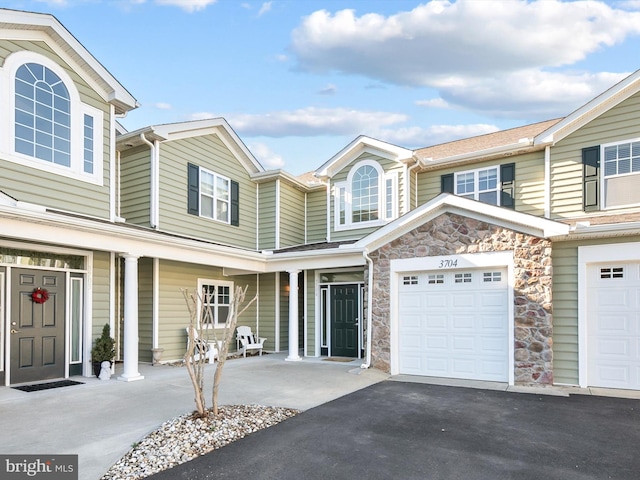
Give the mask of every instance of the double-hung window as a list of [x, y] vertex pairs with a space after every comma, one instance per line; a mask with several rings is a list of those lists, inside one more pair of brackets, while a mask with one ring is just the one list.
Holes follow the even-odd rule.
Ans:
[[499, 205], [499, 184], [499, 167], [493, 167], [458, 173], [455, 174], [455, 193], [457, 195], [495, 205]]
[[640, 139], [602, 146], [604, 208], [610, 208], [632, 206], [640, 204]]
[[187, 193], [188, 213], [236, 226], [239, 226], [239, 183], [203, 167], [188, 163], [188, 189]]
[[231, 297], [233, 289], [233, 283], [225, 281], [207, 280], [200, 279], [198, 283], [201, 294], [200, 311], [200, 318], [203, 327], [222, 327], [226, 324], [231, 302]]
[[378, 162], [368, 161], [361, 161], [350, 170], [346, 181], [338, 182], [334, 185], [335, 224], [337, 229], [346, 228], [355, 228], [380, 225], [398, 216], [397, 195], [397, 173], [385, 174]]

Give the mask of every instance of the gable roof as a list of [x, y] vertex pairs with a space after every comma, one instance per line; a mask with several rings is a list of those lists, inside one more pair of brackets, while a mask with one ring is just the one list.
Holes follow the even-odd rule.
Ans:
[[143, 135], [149, 141], [169, 141], [211, 134], [216, 134], [243, 165], [248, 172], [253, 174], [264, 172], [264, 168], [254, 156], [224, 118], [217, 118], [148, 126], [122, 135], [117, 138], [117, 148], [123, 150], [144, 144]]
[[2, 38], [43, 41], [50, 45], [59, 56], [73, 66], [81, 77], [88, 81], [102, 96], [104, 100], [114, 105], [117, 114], [123, 114], [139, 106], [138, 102], [78, 40], [52, 15], [46, 14], [4, 9], [0, 9], [0, 30], [2, 30]]
[[356, 138], [320, 167], [315, 173], [317, 177], [332, 177], [346, 165], [362, 154], [368, 152], [386, 158], [398, 161], [408, 160], [413, 158], [413, 151], [405, 148], [365, 136], [361, 135]]
[[483, 135], [468, 138], [419, 149], [415, 151], [415, 155], [422, 164], [424, 170], [428, 170], [430, 166], [434, 168], [444, 163], [475, 160], [479, 158], [488, 158], [512, 154], [534, 149], [533, 144], [533, 138], [552, 127], [563, 119], [558, 118]]
[[444, 213], [454, 213], [542, 238], [565, 235], [569, 232], [570, 228], [567, 224], [523, 213], [450, 194], [443, 193], [412, 211], [382, 227], [353, 244], [353, 248], [361, 248], [373, 251], [396, 239]]
[[593, 99], [554, 125], [537, 135], [534, 140], [534, 145], [555, 143], [566, 137], [602, 114], [640, 91], [640, 70], [638, 70]]

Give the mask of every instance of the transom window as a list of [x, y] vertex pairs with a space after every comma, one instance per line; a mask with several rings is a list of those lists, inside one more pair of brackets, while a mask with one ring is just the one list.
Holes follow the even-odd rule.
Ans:
[[455, 194], [461, 196], [472, 199], [495, 205], [499, 205], [500, 191], [499, 166], [457, 173], [455, 175]]
[[15, 146], [16, 152], [60, 165], [69, 167], [71, 155], [70, 131], [71, 127], [71, 111], [69, 94], [67, 88], [58, 75], [45, 66], [34, 63], [27, 63], [18, 68], [15, 79]]
[[602, 145], [603, 169], [603, 180], [604, 204], [605, 208], [611, 208], [636, 205], [640, 204], [640, 139], [622, 143]]
[[231, 295], [233, 284], [232, 282], [217, 281], [199, 280], [199, 290], [201, 293], [201, 312], [200, 317], [203, 327], [209, 326], [216, 327], [225, 325], [228, 317], [231, 300]]
[[335, 222], [336, 228], [355, 228], [361, 226], [376, 226], [397, 217], [397, 173], [385, 174], [381, 167], [377, 162], [365, 160], [355, 165], [351, 170], [346, 181], [335, 184], [334, 204], [335, 208]]
[[230, 180], [215, 173], [201, 168], [200, 171], [200, 215], [209, 218], [227, 223], [229, 223], [230, 184]]

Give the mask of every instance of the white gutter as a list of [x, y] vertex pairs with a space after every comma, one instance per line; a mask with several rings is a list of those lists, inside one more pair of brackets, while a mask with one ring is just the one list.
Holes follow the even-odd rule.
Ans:
[[[407, 169], [407, 186], [410, 186], [411, 182], [411, 174], [415, 168], [422, 167], [422, 159], [417, 158], [416, 163]], [[411, 206], [409, 204], [409, 188], [405, 188], [405, 211], [401, 213], [407, 213], [411, 210]], [[415, 205], [418, 206], [418, 178], [416, 174], [416, 182], [414, 190], [415, 198]]]
[[368, 249], [363, 249], [363, 255], [368, 263], [368, 274], [369, 274], [367, 290], [367, 313], [366, 358], [365, 362], [359, 368], [365, 369], [369, 368], [371, 363], [371, 347], [372, 325], [372, 315], [373, 293], [373, 262], [368, 253]]
[[109, 178], [110, 183], [109, 187], [110, 221], [115, 223], [117, 214], [116, 207], [116, 202], [118, 198], [116, 190], [119, 179], [116, 179], [116, 157], [119, 164], [119, 152], [116, 152], [116, 130], [115, 107], [112, 103], [110, 106], [110, 118], [109, 133], [110, 137], [109, 146], [110, 151], [109, 154]]
[[447, 163], [466, 160], [471, 160], [491, 155], [494, 155], [515, 152], [521, 149], [534, 146], [533, 139], [527, 138], [522, 138], [516, 143], [494, 147], [482, 150], [455, 155], [425, 162], [425, 167], [431, 167]]
[[275, 243], [274, 247], [276, 250], [280, 248], [280, 225], [281, 221], [280, 214], [281, 214], [280, 209], [280, 179], [278, 178], [275, 185], [276, 191], [275, 208], [276, 212], [275, 225]]
[[150, 224], [151, 228], [155, 229], [159, 229], [158, 222], [158, 177], [158, 168], [159, 150], [157, 140], [153, 143], [146, 139], [144, 133], [140, 133], [140, 139], [150, 147]]
[[544, 163], [544, 216], [549, 219], [551, 215], [551, 170], [550, 145], [545, 146]]

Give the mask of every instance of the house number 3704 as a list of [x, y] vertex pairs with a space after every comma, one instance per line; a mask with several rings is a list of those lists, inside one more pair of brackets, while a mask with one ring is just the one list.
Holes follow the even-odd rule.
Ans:
[[444, 259], [440, 261], [438, 269], [439, 268], [448, 268], [457, 267], [458, 265], [458, 260]]

